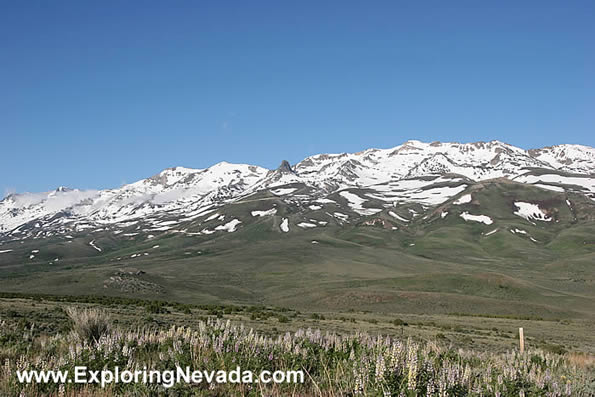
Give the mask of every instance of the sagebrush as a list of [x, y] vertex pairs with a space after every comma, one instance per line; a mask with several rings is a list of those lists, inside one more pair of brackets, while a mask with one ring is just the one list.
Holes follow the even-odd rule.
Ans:
[[[183, 395], [212, 396], [216, 395], [275, 396], [295, 395], [355, 396], [590, 396], [595, 392], [592, 370], [562, 355], [536, 350], [529, 350], [522, 354], [515, 351], [495, 353], [451, 349], [433, 341], [420, 341], [359, 333], [344, 335], [309, 329], [267, 337], [241, 325], [234, 325], [229, 321], [212, 318], [193, 329], [184, 326], [165, 329], [112, 330], [97, 338], [81, 338], [76, 334], [58, 335], [29, 343], [31, 348], [20, 354], [3, 354], [4, 365], [0, 373], [0, 395], [89, 395], [94, 394], [110, 396], [143, 395]], [[307, 375], [304, 384], [255, 385], [251, 384], [177, 384], [169, 390], [158, 384], [112, 384], [102, 390], [96, 385], [18, 384], [15, 374], [17, 370], [30, 369], [44, 370], [57, 369], [70, 370], [81, 365], [96, 370], [108, 368], [171, 370], [179, 366], [202, 370], [231, 370], [239, 367], [256, 372], [264, 370], [303, 370]], [[79, 312], [77, 318], [87, 318]], [[93, 319], [106, 317], [89, 315]]]

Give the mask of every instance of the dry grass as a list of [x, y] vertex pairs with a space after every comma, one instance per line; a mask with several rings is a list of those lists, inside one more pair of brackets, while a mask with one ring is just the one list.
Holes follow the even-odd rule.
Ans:
[[67, 307], [66, 312], [73, 323], [73, 332], [81, 341], [85, 341], [90, 344], [97, 343], [102, 336], [109, 334], [111, 327], [110, 317], [108, 313], [102, 310], [94, 308], [86, 309], [80, 309], [73, 307]]
[[578, 367], [589, 369], [595, 369], [595, 355], [584, 353], [568, 353], [566, 356], [569, 363], [570, 363]]

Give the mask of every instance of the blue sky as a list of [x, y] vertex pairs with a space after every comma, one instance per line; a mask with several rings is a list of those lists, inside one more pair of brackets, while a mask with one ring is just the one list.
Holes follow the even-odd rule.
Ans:
[[49, 190], [61, 185], [83, 188], [107, 188], [145, 178], [171, 166], [206, 167], [220, 161], [248, 163], [274, 168], [284, 159], [294, 163], [311, 154], [362, 150], [371, 147], [393, 147], [408, 139], [454, 141], [500, 140], [526, 148], [573, 142], [595, 146], [595, 4], [591, 1], [400, 1], [298, 1], [142, 1], [53, 1], [2, 1], [0, 9], [0, 193]]

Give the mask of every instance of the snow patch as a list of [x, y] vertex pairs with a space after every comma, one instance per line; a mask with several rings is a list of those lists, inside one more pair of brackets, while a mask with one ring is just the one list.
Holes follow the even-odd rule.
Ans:
[[281, 224], [280, 223], [280, 228], [282, 231], [286, 233], [289, 232], [289, 223], [288, 218], [283, 218]]
[[273, 209], [262, 211], [252, 211], [251, 214], [254, 217], [258, 216], [261, 217], [267, 216], [274, 215], [277, 213], [277, 209], [275, 208], [271, 208]]
[[526, 235], [528, 234], [525, 230], [514, 228], [516, 229], [510, 229], [511, 233], [516, 234], [522, 234]]
[[99, 247], [95, 245], [95, 240], [93, 240], [88, 244], [90, 245], [95, 249], [100, 252], [102, 252], [102, 249]]
[[458, 199], [453, 202], [453, 204], [458, 205], [466, 204], [471, 202], [472, 201], [472, 197], [471, 194], [465, 194]]
[[393, 217], [403, 222], [409, 222], [411, 221], [407, 219], [400, 216], [394, 212], [393, 211], [389, 211], [388, 214]]
[[337, 218], [342, 219], [340, 220], [346, 221], [348, 219], [348, 215], [338, 212], [334, 212], [333, 215]]
[[153, 226], [166, 226], [176, 224], [179, 222], [177, 221], [165, 221], [161, 222], [153, 224]]
[[565, 192], [565, 189], [559, 186], [550, 185], [546, 184], [540, 184], [538, 183], [533, 185], [542, 189], [554, 191], [559, 192]]
[[493, 224], [493, 220], [489, 217], [484, 215], [474, 215], [467, 213], [469, 212], [465, 212], [461, 214], [460, 213], [460, 217], [464, 219], [466, 221], [471, 221], [483, 223], [487, 225]]
[[382, 211], [382, 209], [370, 208], [363, 208], [362, 204], [368, 201], [355, 194], [346, 191], [338, 193], [348, 201], [349, 205], [353, 211], [361, 215], [372, 215]]
[[208, 222], [213, 220], [219, 217], [219, 215], [220, 214], [216, 213], [210, 216], [206, 219], [205, 218], [205, 222]]
[[155, 228], [148, 229], [151, 231], [166, 231], [172, 229], [172, 227], [168, 226], [164, 226]]
[[334, 200], [323, 198], [315, 200], [317, 203], [328, 204], [337, 203]]
[[118, 225], [117, 223], [118, 227], [123, 227], [123, 228], [127, 227], [132, 226], [138, 223], [138, 221], [131, 221], [129, 222], [119, 222]]
[[304, 222], [302, 222], [296, 225], [303, 228], [313, 228], [317, 227], [317, 225], [312, 223]]
[[552, 219], [536, 204], [525, 202], [514, 202], [514, 204], [518, 209], [514, 214], [527, 220], [551, 221]]
[[236, 230], [238, 225], [242, 223], [241, 221], [237, 219], [233, 219], [224, 225], [217, 226], [214, 230], [219, 230], [226, 231], [229, 233], [237, 231]]

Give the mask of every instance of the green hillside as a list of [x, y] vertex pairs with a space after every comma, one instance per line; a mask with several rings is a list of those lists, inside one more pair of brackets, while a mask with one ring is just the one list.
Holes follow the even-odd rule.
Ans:
[[[595, 316], [595, 294], [593, 271], [595, 260], [595, 212], [593, 202], [584, 196], [554, 192], [504, 180], [476, 183], [452, 200], [437, 207], [425, 207], [418, 204], [400, 204], [371, 216], [358, 215], [337, 199], [311, 209], [266, 193], [259, 193], [220, 208], [171, 231], [159, 233], [139, 230], [133, 226], [117, 235], [101, 231], [71, 236], [4, 242], [2, 250], [13, 250], [0, 255], [0, 278], [4, 292], [33, 292], [57, 294], [97, 294], [171, 300], [192, 303], [276, 304], [300, 309], [323, 310], [367, 310], [382, 312], [491, 314], [553, 318], [590, 317]], [[515, 202], [537, 203], [549, 220], [524, 219], [516, 213]], [[242, 221], [235, 232], [216, 231], [217, 226], [231, 219]], [[490, 224], [462, 218], [461, 214], [488, 217]], [[251, 211], [266, 211], [275, 208], [275, 215], [253, 216]], [[280, 226], [285, 218], [290, 231], [284, 233]], [[458, 199], [469, 194], [467, 202], [456, 204]], [[305, 223], [315, 225], [304, 228], [296, 225]]]

